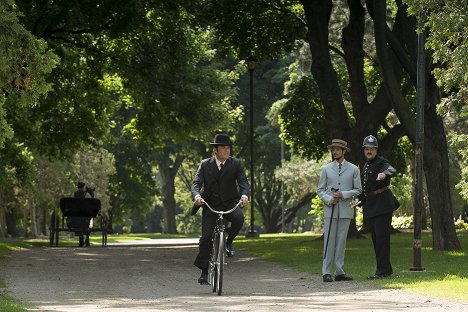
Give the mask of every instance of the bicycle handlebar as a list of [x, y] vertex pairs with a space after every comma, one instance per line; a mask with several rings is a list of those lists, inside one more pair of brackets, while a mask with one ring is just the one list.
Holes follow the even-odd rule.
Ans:
[[202, 199], [202, 203], [206, 205], [211, 211], [217, 214], [224, 215], [224, 214], [228, 214], [232, 212], [238, 208], [240, 205], [241, 207], [241, 201], [238, 202], [234, 207], [227, 211], [218, 211], [213, 209], [207, 202]]

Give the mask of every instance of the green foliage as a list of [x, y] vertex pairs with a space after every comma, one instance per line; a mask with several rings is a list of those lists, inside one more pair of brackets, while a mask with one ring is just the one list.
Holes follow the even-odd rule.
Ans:
[[220, 0], [205, 2], [199, 14], [214, 27], [223, 52], [232, 54], [241, 59], [246, 59], [252, 55], [260, 59], [269, 59], [280, 58], [286, 51], [290, 51], [294, 46], [295, 41], [305, 35], [306, 29], [301, 19], [303, 13], [302, 6], [296, 1], [285, 0], [275, 2], [260, 0]]
[[458, 148], [463, 164], [460, 182], [457, 186], [463, 199], [468, 200], [468, 171], [467, 167], [468, 161], [468, 151], [467, 136], [462, 129], [466, 129], [466, 119], [468, 115], [468, 77], [466, 73], [468, 69], [468, 17], [466, 13], [468, 9], [468, 2], [461, 0], [436, 1], [428, 0], [417, 0], [413, 1], [405, 1], [409, 8], [410, 12], [423, 19], [428, 33], [426, 47], [431, 49], [434, 68], [433, 72], [437, 80], [437, 84], [441, 87], [444, 93], [438, 108], [440, 114], [447, 118], [457, 118], [462, 121], [461, 126], [454, 129], [450, 135], [452, 144]]
[[324, 224], [324, 204], [322, 200], [316, 195], [312, 200], [311, 209], [308, 214], [315, 216], [315, 228], [322, 229], [323, 229]]
[[186, 213], [184, 213], [176, 215], [177, 231], [178, 233], [189, 234], [196, 233], [200, 233], [201, 231], [201, 218], [199, 215], [195, 216], [190, 216]]
[[395, 215], [392, 219], [392, 227], [396, 229], [412, 229], [413, 227], [413, 216], [409, 216], [403, 215], [404, 216], [399, 216], [395, 217]]
[[155, 198], [158, 194], [157, 186], [157, 182], [155, 178], [154, 159], [154, 154], [150, 148], [145, 144], [133, 144], [131, 137], [125, 135], [117, 139], [119, 140], [109, 148], [115, 158], [115, 164], [116, 172], [110, 176], [110, 187], [108, 191], [111, 201], [114, 202], [113, 210], [115, 222], [123, 222], [133, 211], [133, 217], [139, 216], [139, 219], [144, 219], [146, 215], [155, 205]]
[[464, 231], [468, 231], [468, 223], [461, 219], [457, 219], [454, 224], [456, 229], [459, 230]]
[[321, 159], [327, 150], [326, 144], [327, 132], [325, 125], [324, 111], [319, 99], [318, 89], [313, 79], [309, 76], [305, 75], [301, 77], [292, 74], [290, 83], [285, 92], [285, 100], [281, 101], [282, 106], [278, 121], [281, 127], [283, 140], [295, 150], [306, 158]]
[[0, 64], [4, 64], [0, 67], [0, 147], [3, 147], [5, 140], [12, 139], [18, 130], [16, 128], [19, 124], [24, 123], [28, 126], [28, 134], [38, 129], [32, 111], [39, 99], [51, 89], [51, 84], [46, 82], [47, 75], [57, 65], [58, 59], [47, 47], [45, 41], [36, 38], [21, 25], [18, 20], [18, 13], [13, 10], [13, 1], [7, 0], [0, 3], [0, 45], [9, 49], [2, 49], [0, 53]]
[[443, 65], [435, 68], [434, 73], [440, 87], [441, 85], [448, 96], [442, 100], [441, 105], [445, 107], [450, 106], [457, 111], [461, 111], [466, 117], [468, 110], [466, 106], [468, 93], [468, 79], [466, 72], [468, 65], [466, 61], [468, 58], [468, 39], [466, 35], [468, 27], [468, 18], [465, 13], [468, 8], [466, 1], [458, 0], [451, 0], [440, 3], [432, 3], [432, 6], [424, 8], [430, 10], [427, 19], [426, 25], [430, 30], [430, 35], [427, 40], [427, 46], [432, 49], [433, 53], [434, 63]]
[[219, 69], [218, 64], [213, 62], [214, 52], [211, 47], [212, 33], [192, 26], [192, 15], [182, 7], [171, 3], [151, 8], [144, 22], [129, 33], [111, 42], [108, 47], [108, 52], [127, 62], [123, 64], [117, 64], [119, 73], [126, 90], [133, 98], [136, 115], [124, 129], [136, 139], [145, 141], [153, 146], [162, 147], [165, 140], [170, 139], [175, 143], [189, 142], [194, 138], [202, 138], [216, 130], [230, 124], [230, 98], [236, 94], [232, 84], [237, 77], [236, 71], [226, 71]]
[[77, 152], [74, 156], [72, 164], [72, 170], [69, 175], [73, 185], [76, 185], [77, 180], [85, 182], [88, 187], [95, 188], [95, 197], [100, 199], [103, 213], [107, 213], [110, 209], [110, 200], [108, 192], [109, 182], [110, 184], [110, 177], [116, 172], [114, 156], [108, 151], [103, 148], [98, 149], [83, 149]]
[[111, 64], [109, 56], [103, 53], [103, 40], [107, 42], [110, 38], [128, 30], [132, 21], [136, 20], [138, 13], [144, 14], [141, 7], [141, 2], [137, 0], [123, 1], [102, 1], [56, 2], [28, 0], [16, 0], [15, 7], [22, 15], [19, 21], [37, 37], [47, 41], [48, 45], [60, 58], [60, 63], [50, 76], [44, 76], [54, 81], [53, 88], [46, 98], [41, 98], [29, 112], [34, 118], [24, 118], [23, 122], [18, 122], [18, 129], [27, 134], [33, 129], [38, 131], [33, 135], [21, 135], [21, 141], [25, 141], [41, 153], [57, 157], [69, 157], [82, 146], [98, 145], [111, 127], [111, 123], [108, 119], [114, 103], [104, 87], [101, 80]]
[[[397, 145], [388, 153], [382, 156], [388, 159], [392, 166], [396, 169], [398, 174], [403, 174], [408, 171], [409, 159], [414, 158], [414, 151], [413, 146], [407, 136], [405, 136], [400, 138]], [[382, 132], [386, 132], [383, 130], [382, 128]]]
[[18, 186], [29, 182], [32, 175], [32, 170], [33, 168], [32, 163], [33, 157], [30, 150], [23, 144], [15, 142], [7, 141], [3, 150], [3, 156], [0, 160], [0, 170], [2, 173], [0, 179], [0, 187], [2, 188], [6, 185], [16, 185]]
[[459, 182], [456, 186], [464, 200], [468, 201], [468, 134], [452, 134], [451, 136], [450, 143], [457, 149], [459, 154], [461, 158], [462, 165], [461, 166], [461, 178]]
[[283, 181], [289, 194], [291, 195], [291, 202], [290, 204], [305, 196], [306, 194], [315, 192], [320, 177], [321, 169], [321, 164], [315, 161], [302, 159], [297, 156], [288, 161], [283, 162], [282, 166], [277, 169], [275, 173], [279, 180]]
[[199, 156], [192, 152], [186, 159], [179, 170], [175, 181], [177, 206], [180, 207], [179, 212], [176, 216], [177, 232], [188, 234], [201, 232], [201, 211], [199, 211], [197, 215], [193, 216], [190, 215], [191, 208], [193, 207], [193, 203], [190, 188], [193, 177], [194, 177], [200, 161]]
[[395, 177], [391, 179], [391, 189], [393, 193], [400, 203], [400, 207], [395, 211], [395, 215], [400, 216], [411, 216], [413, 213], [413, 182], [409, 174], [400, 174]]

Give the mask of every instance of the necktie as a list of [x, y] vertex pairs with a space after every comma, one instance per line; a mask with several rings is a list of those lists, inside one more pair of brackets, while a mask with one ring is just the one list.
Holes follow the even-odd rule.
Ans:
[[343, 164], [339, 163], [339, 172], [341, 172], [341, 169], [342, 165]]
[[221, 172], [223, 168], [224, 164], [225, 163], [220, 163], [220, 167], [219, 171]]

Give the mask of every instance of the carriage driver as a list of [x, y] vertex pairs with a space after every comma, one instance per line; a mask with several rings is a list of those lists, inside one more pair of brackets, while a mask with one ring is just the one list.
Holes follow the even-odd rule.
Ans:
[[[91, 194], [86, 190], [86, 185], [85, 183], [80, 181], [76, 185], [78, 189], [74, 192], [74, 196], [72, 197], [79, 198], [92, 198]], [[90, 245], [89, 234], [90, 236], [89, 232], [85, 233], [81, 232], [76, 232], [75, 234], [79, 236], [79, 247], [83, 247], [84, 246], [89, 247]], [[84, 238], [84, 234], [86, 234], [86, 241]]]

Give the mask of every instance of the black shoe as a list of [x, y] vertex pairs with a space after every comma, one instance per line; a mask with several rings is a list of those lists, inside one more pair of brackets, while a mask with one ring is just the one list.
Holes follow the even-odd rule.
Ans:
[[202, 273], [198, 280], [198, 283], [201, 285], [209, 285], [208, 280], [208, 274], [206, 273]]
[[372, 280], [380, 279], [388, 277], [393, 274], [391, 273], [384, 273], [382, 274], [375, 274], [371, 276], [368, 276], [367, 279]]
[[340, 274], [342, 275], [336, 275], [335, 277], [335, 281], [350, 281], [354, 279], [352, 277], [345, 274]]
[[323, 282], [333, 282], [333, 279], [331, 275], [330, 274], [326, 274], [324, 275], [323, 276]]
[[226, 256], [229, 257], [233, 257], [235, 254], [236, 253], [232, 246], [232, 242], [230, 243], [226, 243]]

